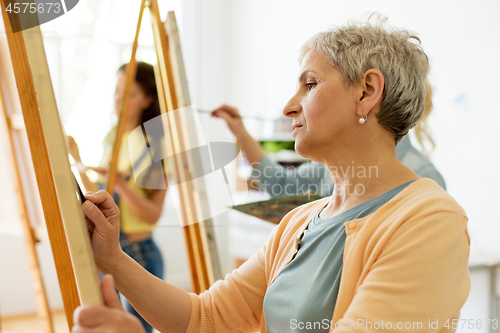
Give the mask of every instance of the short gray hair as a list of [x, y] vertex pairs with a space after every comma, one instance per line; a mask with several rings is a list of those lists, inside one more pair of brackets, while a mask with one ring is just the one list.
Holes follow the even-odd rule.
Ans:
[[366, 22], [354, 21], [349, 21], [346, 26], [335, 27], [327, 31], [316, 34], [305, 43], [300, 50], [299, 63], [301, 63], [307, 52], [313, 49], [325, 53], [333, 66], [343, 74], [346, 84], [350, 85], [361, 79], [366, 71], [373, 68], [378, 70], [383, 74], [385, 82], [380, 111], [377, 115], [378, 122], [394, 135], [396, 144], [403, 137], [418, 123], [424, 110], [426, 93], [425, 88], [425, 81], [429, 68], [428, 59], [420, 45], [421, 41], [417, 34], [411, 31], [392, 27], [387, 25], [387, 18], [379, 14], [372, 14]]

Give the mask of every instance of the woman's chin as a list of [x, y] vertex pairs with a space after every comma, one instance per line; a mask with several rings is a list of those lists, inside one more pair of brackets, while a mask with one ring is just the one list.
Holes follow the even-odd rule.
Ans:
[[316, 162], [322, 159], [324, 152], [324, 150], [318, 149], [318, 144], [306, 144], [306, 143], [302, 141], [302, 142], [297, 140], [294, 145], [295, 151], [299, 156], [303, 157]]
[[300, 156], [304, 158], [309, 158], [307, 151], [308, 151], [307, 146], [302, 143], [299, 143], [299, 141], [295, 141], [294, 148], [296, 153]]

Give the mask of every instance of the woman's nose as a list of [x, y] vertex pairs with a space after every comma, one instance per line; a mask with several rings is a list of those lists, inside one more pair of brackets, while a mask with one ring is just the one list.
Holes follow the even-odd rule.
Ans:
[[282, 112], [282, 114], [286, 117], [292, 118], [301, 112], [302, 108], [295, 94], [288, 102], [285, 106]]

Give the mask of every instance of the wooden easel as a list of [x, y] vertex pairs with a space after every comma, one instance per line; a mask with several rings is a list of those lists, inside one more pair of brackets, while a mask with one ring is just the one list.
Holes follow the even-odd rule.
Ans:
[[[72, 313], [79, 304], [102, 304], [98, 278], [82, 210], [76, 196], [76, 188], [73, 175], [70, 168], [66, 146], [66, 138], [60, 120], [52, 86], [41, 33], [39, 26], [13, 34], [12, 26], [23, 26], [25, 17], [13, 13], [10, 17], [7, 15], [5, 3], [1, 2], [2, 13], [12, 65], [23, 115], [46, 224], [62, 295], [67, 320], [70, 327], [72, 326]], [[6, 0], [7, 4], [15, 2], [12, 0]]]
[[[135, 77], [136, 65], [135, 55], [142, 17], [145, 7], [149, 7], [158, 62], [156, 73], [157, 87], [161, 109], [163, 114], [170, 112], [191, 104], [175, 17], [174, 13], [170, 12], [166, 21], [166, 29], [161, 20], [157, 0], [146, 1], [142, 0], [139, 19], [132, 51], [131, 61], [127, 67], [125, 96], [122, 102], [119, 122], [110, 167], [107, 189], [110, 194], [114, 187], [117, 165], [127, 112], [128, 98], [127, 94]], [[222, 278], [214, 231], [211, 219], [201, 221], [202, 211], [209, 209], [205, 188], [194, 188], [191, 183], [180, 183], [178, 187], [181, 211], [181, 217], [187, 248], [189, 264], [191, 272], [191, 283], [193, 292], [200, 293], [206, 290], [217, 280]], [[183, 118], [177, 112], [174, 116], [168, 117], [169, 122], [163, 124], [166, 134], [167, 150], [174, 153], [174, 176], [178, 179], [189, 179], [194, 163], [187, 154], [182, 154], [191, 143], [197, 142], [196, 133], [192, 130], [186, 130], [190, 119]]]
[[[183, 212], [183, 222], [188, 248], [193, 281], [193, 291], [199, 293], [208, 289], [215, 281], [223, 278], [216, 243], [212, 220], [208, 219], [198, 223], [202, 218], [204, 212], [209, 211], [207, 193], [203, 183], [198, 183], [198, 187], [194, 188], [191, 183], [187, 183], [185, 188], [181, 186], [179, 195], [185, 197], [185, 204], [181, 208]], [[157, 0], [152, 0], [150, 8], [152, 17], [153, 27], [157, 26], [161, 27], [154, 34], [158, 52], [160, 44], [165, 61], [162, 61], [159, 53], [159, 71], [161, 75], [162, 83], [165, 93], [170, 87], [170, 102], [167, 94], [165, 101], [166, 110], [171, 111], [191, 104], [176, 21], [174, 13], [170, 12], [167, 17], [164, 28], [161, 24]], [[174, 152], [183, 152], [197, 141], [196, 132], [192, 129], [188, 131], [187, 126], [192, 125], [192, 120], [188, 118], [181, 119], [176, 117], [172, 120], [171, 133], [174, 134], [176, 130], [178, 135], [173, 135], [172, 140], [174, 144]], [[190, 160], [191, 155], [181, 155], [184, 160], [175, 162], [184, 174], [191, 172], [194, 161]], [[161, 70], [163, 64], [171, 66], [165, 71]], [[198, 281], [194, 280], [194, 276], [198, 276]], [[179, 113], [175, 114], [180, 117]]]

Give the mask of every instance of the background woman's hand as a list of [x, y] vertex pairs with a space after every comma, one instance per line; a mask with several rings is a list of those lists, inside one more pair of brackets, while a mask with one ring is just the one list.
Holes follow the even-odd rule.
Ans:
[[132, 177], [132, 173], [128, 172], [117, 171], [116, 177], [115, 190], [118, 194], [118, 195], [122, 196], [123, 192], [129, 190], [127, 191], [131, 191], [129, 187], [127, 182], [130, 177]]
[[98, 185], [94, 182], [89, 179], [86, 173], [88, 167], [83, 165], [82, 162], [78, 146], [76, 142], [72, 136], [67, 136], [68, 145], [69, 153], [75, 161], [74, 165], [78, 171], [80, 175], [83, 185], [87, 191], [91, 190], [96, 192], [98, 189]]
[[[123, 187], [127, 186], [127, 182], [130, 177], [132, 177], [132, 173], [130, 172], [124, 172], [117, 170], [116, 177], [116, 185], [117, 187], [121, 187], [122, 190], [124, 188]], [[85, 166], [83, 167], [87, 170], [91, 170], [97, 173], [101, 176], [102, 176], [106, 177], [109, 173], [109, 167], [99, 167], [89, 166]]]
[[104, 273], [109, 272], [111, 266], [123, 252], [122, 251], [119, 242], [119, 220], [120, 212], [112, 197], [105, 191], [102, 190], [95, 193], [90, 192], [85, 194], [86, 201], [83, 205], [83, 210], [86, 217], [87, 224], [91, 239], [94, 256], [99, 270]]
[[212, 111], [212, 116], [214, 117], [221, 118], [225, 120], [228, 126], [231, 131], [236, 137], [238, 139], [247, 133], [246, 129], [244, 125], [241, 117], [237, 108], [225, 104]]
[[109, 167], [99, 167], [89, 166], [85, 166], [86, 170], [91, 170], [97, 173], [101, 176], [105, 176], [107, 175], [109, 171]]
[[261, 161], [265, 154], [260, 144], [255, 140], [251, 136], [247, 131], [242, 120], [237, 108], [227, 105], [223, 105], [212, 111], [212, 116], [224, 119], [232, 133], [237, 137], [237, 142], [248, 161], [252, 166]]
[[74, 138], [73, 137], [68, 135], [67, 137], [69, 150], [69, 154], [72, 156], [76, 163], [77, 162], [81, 162], [81, 159], [78, 146]]
[[114, 282], [111, 275], [106, 275], [101, 282], [101, 289], [106, 306], [86, 306], [78, 307], [74, 313], [74, 325], [70, 333], [90, 333], [95, 332], [118, 333], [141, 333], [145, 332], [141, 323], [136, 317], [124, 311], [117, 293], [114, 287]]

